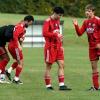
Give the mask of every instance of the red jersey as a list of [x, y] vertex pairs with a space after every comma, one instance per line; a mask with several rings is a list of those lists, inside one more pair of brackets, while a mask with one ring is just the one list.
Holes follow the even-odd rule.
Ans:
[[59, 20], [55, 20], [50, 17], [49, 18], [45, 20], [43, 27], [43, 35], [45, 39], [45, 43], [46, 41], [45, 46], [48, 47], [54, 45], [56, 46], [62, 42], [59, 42], [58, 39], [58, 35], [60, 32], [60, 21]]
[[81, 36], [85, 31], [87, 33], [89, 45], [91, 47], [95, 47], [97, 43], [100, 43], [100, 18], [99, 18], [95, 16], [94, 18], [84, 20], [82, 27], [80, 29], [78, 25], [75, 25], [75, 28], [78, 36]]
[[23, 38], [24, 40], [25, 36], [25, 31], [26, 33], [25, 27], [23, 22], [19, 23], [15, 26], [13, 33], [13, 38], [9, 43], [13, 45], [14, 45], [15, 48], [18, 48], [18, 42], [19, 38]]

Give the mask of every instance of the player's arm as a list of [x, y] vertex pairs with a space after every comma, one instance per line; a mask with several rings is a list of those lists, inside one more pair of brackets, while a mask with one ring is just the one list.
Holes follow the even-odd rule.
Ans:
[[19, 38], [19, 42], [22, 47], [25, 37], [25, 34], [24, 34]]
[[[99, 49], [100, 49], [100, 30], [96, 35], [97, 39], [96, 40], [96, 45], [97, 43], [96, 48]], [[98, 20], [98, 26], [100, 29], [100, 17]]]
[[54, 32], [50, 33], [52, 32], [49, 32], [49, 30], [50, 26], [49, 21], [45, 21], [43, 27], [43, 36], [46, 37], [52, 38], [53, 37], [57, 37], [57, 34]]
[[16, 54], [17, 58], [18, 64], [20, 64], [20, 60], [19, 51], [20, 47], [18, 37], [19, 37], [19, 33], [20, 34], [23, 32], [21, 28], [19, 27], [15, 28], [15, 29], [13, 33], [13, 44], [15, 47]]
[[73, 22], [77, 35], [80, 36], [84, 33], [86, 29], [85, 24], [85, 20], [81, 28], [79, 28], [77, 19], [73, 19]]

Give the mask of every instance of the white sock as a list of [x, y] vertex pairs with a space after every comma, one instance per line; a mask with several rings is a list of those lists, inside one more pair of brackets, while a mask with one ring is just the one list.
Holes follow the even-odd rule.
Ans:
[[8, 70], [8, 73], [12, 73], [11, 72], [13, 68], [11, 66]]
[[46, 88], [51, 87], [51, 84], [45, 86], [48, 87]]
[[16, 81], [20, 80], [18, 79], [20, 78], [15, 76], [14, 79]]
[[0, 70], [0, 75], [2, 71], [3, 70]]
[[64, 84], [65, 83], [61, 82], [60, 81], [59, 86], [64, 86]]

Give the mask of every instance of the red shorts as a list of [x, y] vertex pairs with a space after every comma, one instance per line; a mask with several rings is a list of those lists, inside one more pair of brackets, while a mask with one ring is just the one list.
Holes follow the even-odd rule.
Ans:
[[5, 47], [0, 47], [0, 55], [2, 55], [6, 53], [7, 53], [7, 51]]
[[90, 61], [92, 61], [99, 60], [100, 52], [100, 50], [99, 50], [95, 48], [89, 48], [89, 55]]
[[8, 49], [13, 58], [14, 59], [18, 60], [17, 59], [18, 56], [21, 61], [23, 59], [23, 55], [22, 50], [21, 51], [18, 47], [18, 51], [19, 55], [17, 56], [15, 49], [15, 47], [11, 44], [9, 44], [8, 47]]
[[53, 63], [58, 60], [64, 60], [64, 49], [65, 48], [61, 47], [58, 49], [54, 47], [52, 47], [46, 48], [45, 46], [44, 50], [45, 62], [49, 63]]

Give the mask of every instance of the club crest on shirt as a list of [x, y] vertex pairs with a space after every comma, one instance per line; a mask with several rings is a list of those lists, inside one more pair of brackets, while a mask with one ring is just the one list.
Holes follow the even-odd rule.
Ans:
[[92, 27], [86, 29], [87, 34], [88, 33], [93, 34], [94, 32], [94, 28], [90, 28]]

